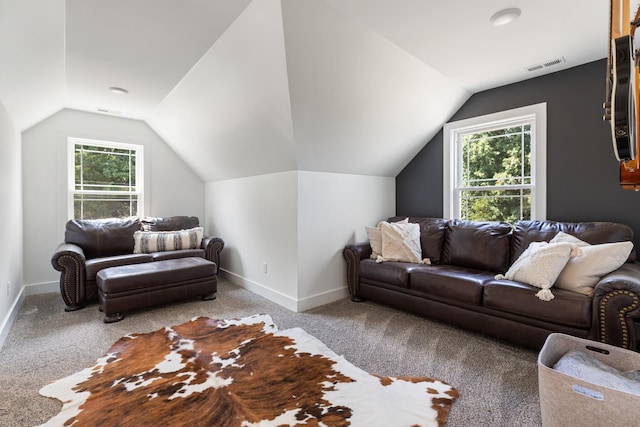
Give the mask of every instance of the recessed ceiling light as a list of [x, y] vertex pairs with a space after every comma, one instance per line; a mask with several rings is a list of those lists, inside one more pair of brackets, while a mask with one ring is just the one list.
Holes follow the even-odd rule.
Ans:
[[109, 91], [113, 93], [120, 94], [128, 94], [128, 90], [120, 87], [109, 87]]
[[517, 8], [508, 8], [499, 11], [492, 16], [491, 15], [490, 22], [495, 26], [501, 26], [510, 23], [514, 21], [519, 17], [521, 13], [521, 9]]

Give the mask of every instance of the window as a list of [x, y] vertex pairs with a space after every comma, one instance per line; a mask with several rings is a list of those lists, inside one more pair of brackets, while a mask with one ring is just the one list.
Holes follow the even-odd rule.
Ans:
[[546, 219], [546, 103], [530, 106], [446, 124], [444, 128], [444, 202], [443, 211], [445, 217], [481, 221], [502, 221], [513, 222], [520, 219]]
[[69, 138], [69, 218], [88, 219], [136, 216], [143, 211], [143, 146], [130, 144], [73, 138]]

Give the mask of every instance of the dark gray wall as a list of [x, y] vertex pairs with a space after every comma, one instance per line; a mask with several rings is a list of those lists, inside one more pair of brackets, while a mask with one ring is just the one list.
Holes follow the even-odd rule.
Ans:
[[[636, 247], [640, 247], [640, 192], [624, 190], [619, 186], [619, 167], [613, 152], [609, 124], [602, 120], [603, 111], [602, 106], [605, 96], [606, 60], [600, 60], [582, 66], [475, 94], [463, 106], [450, 120], [454, 121], [543, 102], [547, 102], [547, 219], [562, 221], [611, 221], [625, 223], [634, 229]], [[442, 217], [443, 172], [442, 158], [443, 152], [443, 139], [441, 130], [405, 168], [396, 178], [396, 215]]]

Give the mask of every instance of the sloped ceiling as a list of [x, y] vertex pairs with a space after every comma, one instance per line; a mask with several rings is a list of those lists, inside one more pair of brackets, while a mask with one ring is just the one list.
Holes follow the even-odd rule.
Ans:
[[[526, 79], [604, 58], [607, 54], [609, 1], [603, 0], [547, 0], [506, 2], [502, 0], [462, 0], [446, 2], [437, 0], [121, 0], [0, 0], [0, 99], [23, 130], [62, 108], [72, 108], [144, 120], [207, 182], [289, 170], [306, 170], [394, 177], [474, 92]], [[493, 27], [488, 18], [505, 7], [521, 7], [521, 18], [507, 26]], [[525, 68], [561, 57], [560, 64], [532, 72]], [[117, 95], [106, 90], [112, 85], [128, 89], [128, 95]]]
[[64, 107], [65, 99], [65, 0], [0, 0], [0, 100], [12, 115], [19, 129], [23, 130], [33, 125]]

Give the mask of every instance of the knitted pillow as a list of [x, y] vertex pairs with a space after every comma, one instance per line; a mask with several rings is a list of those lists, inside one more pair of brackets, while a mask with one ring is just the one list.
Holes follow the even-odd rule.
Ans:
[[554, 297], [550, 289], [571, 257], [577, 255], [579, 251], [575, 244], [566, 242], [550, 243], [544, 242], [532, 242], [528, 247], [512, 265], [504, 275], [499, 274], [494, 277], [497, 279], [507, 279], [524, 283], [537, 287], [542, 289], [535, 295], [540, 299], [544, 301], [551, 301]]
[[134, 253], [147, 253], [186, 249], [195, 249], [200, 247], [203, 237], [203, 227], [196, 227], [188, 230], [155, 232], [145, 231], [136, 231], [134, 234]]

